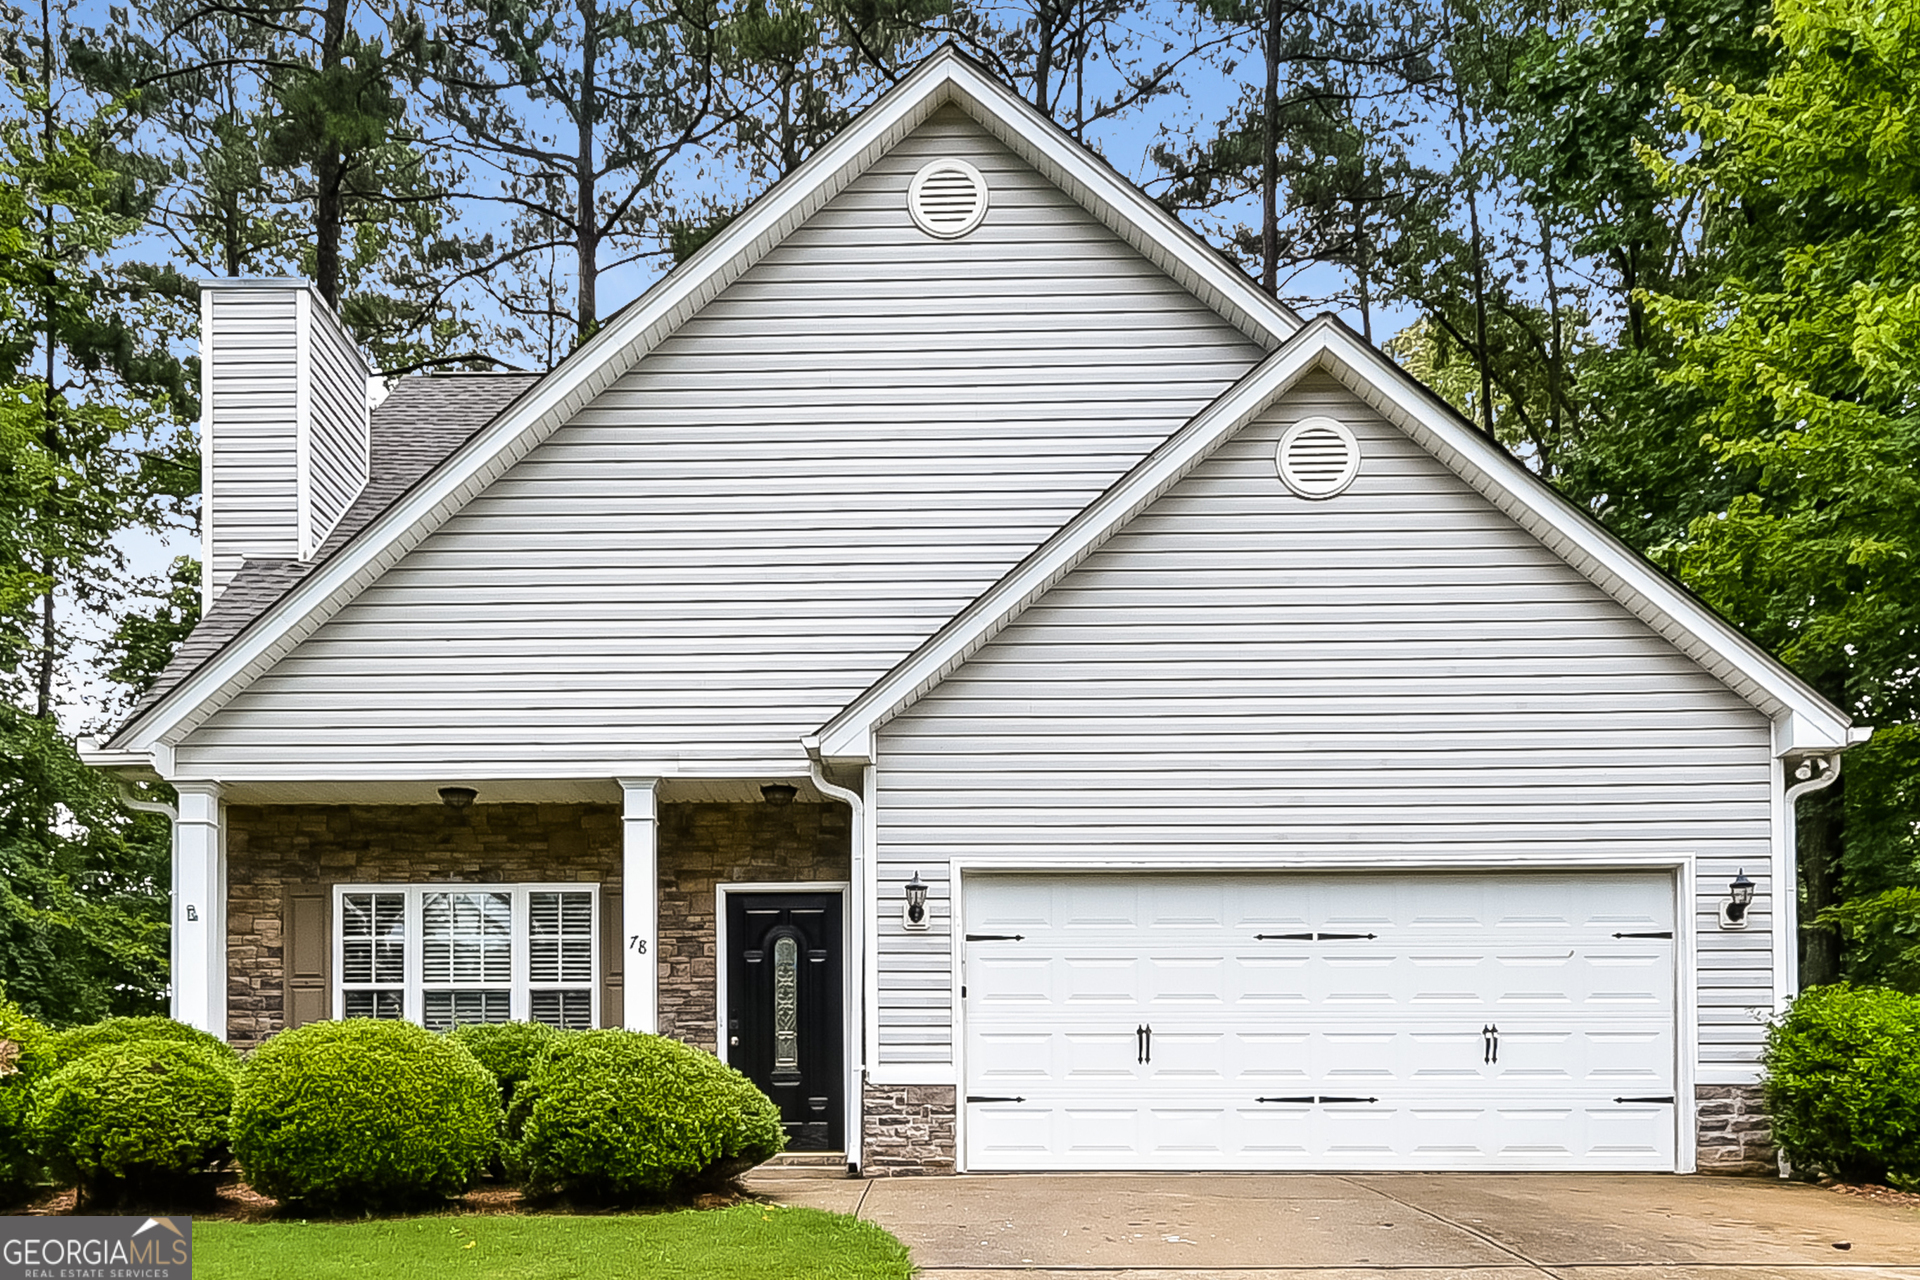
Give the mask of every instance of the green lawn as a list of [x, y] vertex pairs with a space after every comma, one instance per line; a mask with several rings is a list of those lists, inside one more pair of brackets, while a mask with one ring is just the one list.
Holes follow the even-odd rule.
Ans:
[[744, 1204], [725, 1209], [614, 1217], [500, 1216], [433, 1217], [338, 1224], [196, 1222], [193, 1227], [196, 1280], [370, 1280], [457, 1277], [557, 1280], [682, 1280], [907, 1280], [913, 1270], [904, 1246], [878, 1227], [841, 1215], [806, 1209]]

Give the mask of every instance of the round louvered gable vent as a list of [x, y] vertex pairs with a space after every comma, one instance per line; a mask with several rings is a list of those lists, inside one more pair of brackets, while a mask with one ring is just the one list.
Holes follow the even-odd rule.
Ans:
[[921, 168], [911, 181], [908, 194], [909, 209], [914, 222], [924, 231], [939, 238], [955, 238], [965, 235], [979, 225], [987, 211], [990, 196], [985, 179], [975, 167], [965, 161], [950, 158], [933, 161]]
[[1302, 420], [1286, 431], [1277, 447], [1276, 460], [1279, 477], [1296, 494], [1309, 499], [1325, 499], [1337, 495], [1351, 484], [1358, 472], [1360, 457], [1358, 442], [1346, 426], [1329, 418], [1315, 417]]

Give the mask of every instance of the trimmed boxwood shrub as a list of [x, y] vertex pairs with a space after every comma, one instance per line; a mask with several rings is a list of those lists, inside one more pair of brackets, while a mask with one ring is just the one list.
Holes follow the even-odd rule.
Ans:
[[97, 1205], [178, 1193], [180, 1180], [202, 1171], [225, 1154], [237, 1067], [232, 1054], [203, 1044], [166, 1040], [145, 1040], [98, 1047], [53, 1073], [35, 1089], [31, 1133], [57, 1181], [78, 1187], [84, 1202]]
[[1886, 1182], [1909, 1189], [1920, 1188], [1920, 997], [1886, 989], [1834, 985], [1813, 988], [1798, 996], [1768, 1036], [1766, 1093], [1777, 1141], [1797, 1170], [1817, 1171], [1848, 1182]]
[[117, 1017], [55, 1033], [54, 1051], [59, 1064], [63, 1066], [79, 1060], [98, 1050], [143, 1041], [162, 1041], [196, 1044], [226, 1056], [230, 1062], [237, 1062], [239, 1056], [229, 1045], [206, 1031], [160, 1016]]
[[533, 1193], [564, 1192], [616, 1203], [660, 1199], [724, 1182], [783, 1150], [786, 1139], [777, 1108], [751, 1081], [710, 1054], [663, 1037], [616, 1029], [570, 1034], [552, 1041], [516, 1094], [514, 1117], [522, 1135], [513, 1152], [514, 1164]]
[[31, 1090], [55, 1067], [54, 1033], [9, 1002], [0, 1001], [0, 1206], [24, 1197], [40, 1179], [41, 1167], [30, 1133]]
[[452, 1197], [468, 1188], [496, 1150], [502, 1119], [498, 1090], [491, 1074], [459, 1043], [407, 1022], [356, 1019], [309, 1024], [271, 1037], [242, 1063], [231, 1122], [233, 1151], [249, 1184], [265, 1195], [327, 1209], [395, 1209]]
[[510, 1109], [515, 1091], [529, 1075], [540, 1054], [556, 1036], [567, 1034], [545, 1024], [534, 1022], [507, 1022], [496, 1024], [477, 1024], [457, 1026], [445, 1034], [468, 1049], [478, 1061], [492, 1073], [499, 1085], [503, 1107]]

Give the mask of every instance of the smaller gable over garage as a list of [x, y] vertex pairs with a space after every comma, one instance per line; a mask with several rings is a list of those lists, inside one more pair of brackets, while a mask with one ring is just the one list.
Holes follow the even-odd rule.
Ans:
[[918, 649], [807, 740], [810, 752], [849, 765], [873, 759], [873, 732], [917, 701], [1084, 561], [1308, 376], [1324, 372], [1468, 487], [1480, 494], [1552, 554], [1626, 609], [1772, 722], [1774, 754], [1842, 749], [1869, 734], [1775, 659], [1550, 488], [1339, 321], [1325, 315], [1299, 332]]

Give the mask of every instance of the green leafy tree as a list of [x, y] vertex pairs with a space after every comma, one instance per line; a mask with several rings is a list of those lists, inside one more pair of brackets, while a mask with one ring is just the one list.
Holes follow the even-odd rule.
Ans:
[[165, 985], [165, 825], [125, 811], [109, 781], [80, 762], [59, 717], [84, 672], [90, 635], [110, 627], [129, 601], [125, 559], [115, 537], [128, 529], [159, 529], [177, 517], [182, 495], [174, 462], [192, 405], [190, 374], [165, 345], [164, 310], [139, 278], [115, 268], [111, 254], [140, 225], [149, 191], [124, 158], [128, 116], [113, 103], [95, 103], [74, 92], [58, 60], [67, 15], [43, 0], [38, 23], [15, 32], [5, 47], [7, 70], [0, 98], [0, 294], [0, 498], [8, 567], [0, 581], [0, 685], [0, 979], [34, 1015], [60, 1022], [153, 1007]]
[[[1701, 206], [1719, 266], [1711, 291], [1652, 297], [1649, 311], [1676, 335], [1678, 360], [1666, 379], [1699, 407], [1689, 426], [1735, 491], [1722, 508], [1694, 520], [1670, 557], [1688, 583], [1830, 697], [1877, 727], [1873, 741], [1849, 754], [1848, 773], [1817, 805], [1801, 807], [1803, 918], [1814, 922], [1829, 905], [1915, 879], [1920, 817], [1912, 780], [1920, 768], [1920, 715], [1913, 672], [1920, 669], [1920, 272], [1920, 5], [1911, 0], [1778, 0], [1769, 34], [1775, 58], [1764, 84], [1749, 90], [1726, 84], [1683, 98], [1687, 122], [1703, 138], [1704, 157], [1683, 165], [1655, 163], [1655, 173]], [[1840, 977], [1839, 936], [1818, 922], [1803, 939], [1803, 978], [1811, 984]]]

